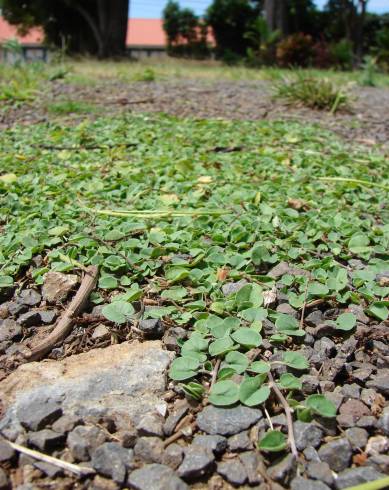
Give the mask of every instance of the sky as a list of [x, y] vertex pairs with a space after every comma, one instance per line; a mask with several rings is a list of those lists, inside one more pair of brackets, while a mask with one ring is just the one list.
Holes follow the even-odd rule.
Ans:
[[[135, 18], [159, 18], [166, 2], [166, 0], [130, 0], [130, 17]], [[180, 5], [184, 7], [189, 7], [194, 10], [200, 16], [211, 2], [211, 0], [179, 0]], [[369, 0], [368, 6], [368, 10], [372, 12], [379, 13], [389, 12], [389, 0]], [[316, 0], [317, 5], [320, 7], [326, 3], [326, 0]]]

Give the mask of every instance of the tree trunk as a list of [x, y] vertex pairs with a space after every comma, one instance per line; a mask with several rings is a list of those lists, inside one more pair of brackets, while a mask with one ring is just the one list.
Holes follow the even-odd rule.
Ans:
[[84, 18], [92, 31], [97, 44], [97, 54], [99, 58], [104, 58], [112, 56], [119, 56], [125, 54], [128, 19], [129, 4], [128, 0], [116, 0], [112, 2], [109, 0], [97, 0], [96, 10], [97, 12], [97, 17], [93, 17], [91, 11], [78, 4], [76, 8]]
[[357, 26], [355, 42], [355, 48], [357, 63], [359, 65], [361, 64], [363, 56], [364, 27], [366, 15], [367, 0], [359, 0], [360, 11], [357, 22]]
[[112, 2], [109, 0], [105, 0], [107, 8], [106, 11], [108, 12], [107, 16], [106, 45], [106, 56], [124, 56], [126, 49], [126, 42], [128, 22], [129, 4], [129, 0], [116, 0]]
[[286, 0], [265, 0], [264, 8], [266, 21], [270, 31], [279, 30], [284, 36], [287, 32], [287, 17]]

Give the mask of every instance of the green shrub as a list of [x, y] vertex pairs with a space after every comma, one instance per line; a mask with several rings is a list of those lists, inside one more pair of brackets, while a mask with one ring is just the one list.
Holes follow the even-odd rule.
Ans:
[[156, 80], [157, 76], [156, 77], [156, 72], [151, 68], [145, 68], [142, 72], [138, 72], [134, 74], [133, 79], [136, 81], [147, 82], [151, 82]]
[[298, 73], [293, 76], [288, 78], [284, 78], [275, 85], [275, 96], [284, 99], [289, 103], [301, 105], [314, 109], [327, 110], [333, 113], [341, 109], [345, 109], [349, 107], [350, 99], [349, 95], [342, 89], [335, 85], [331, 80], [324, 78], [315, 78], [303, 73]]
[[278, 43], [276, 51], [276, 58], [279, 65], [287, 67], [288, 66], [300, 66], [302, 67], [310, 65], [313, 57], [313, 41], [311, 36], [301, 33], [296, 33], [287, 37]]
[[330, 51], [331, 55], [332, 63], [338, 67], [344, 70], [351, 69], [353, 62], [353, 53], [352, 44], [347, 40], [345, 39], [330, 45]]
[[363, 70], [362, 77], [360, 82], [362, 86], [368, 86], [373, 87], [376, 85], [375, 80], [375, 76], [377, 72], [377, 60], [375, 57], [369, 56], [364, 57], [364, 62], [362, 66]]

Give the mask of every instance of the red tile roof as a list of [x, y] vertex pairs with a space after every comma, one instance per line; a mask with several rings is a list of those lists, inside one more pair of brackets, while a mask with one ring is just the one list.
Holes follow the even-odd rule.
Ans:
[[[166, 38], [163, 29], [161, 19], [143, 19], [137, 18], [128, 20], [127, 40], [126, 41], [127, 46], [165, 46], [166, 42]], [[42, 44], [44, 37], [44, 35], [41, 29], [37, 28], [32, 29], [27, 35], [23, 36], [18, 35], [17, 28], [11, 25], [0, 16], [0, 43], [6, 40], [17, 38], [22, 44]]]
[[162, 26], [163, 22], [162, 19], [149, 19], [135, 18], [128, 21], [127, 37], [126, 46], [160, 46], [162, 47], [166, 45], [166, 37]]
[[17, 39], [23, 44], [42, 44], [44, 37], [44, 35], [41, 29], [35, 28], [30, 31], [27, 35], [23, 36], [18, 35], [16, 27], [12, 26], [0, 16], [0, 43], [7, 40], [13, 39]]

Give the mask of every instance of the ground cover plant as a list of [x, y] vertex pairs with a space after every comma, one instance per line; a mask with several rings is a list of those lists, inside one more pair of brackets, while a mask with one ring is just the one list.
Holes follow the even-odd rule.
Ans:
[[[350, 380], [356, 382], [359, 364], [345, 372], [348, 344], [370, 342], [370, 334], [382, 339], [389, 311], [388, 255], [389, 233], [387, 202], [389, 181], [386, 175], [387, 161], [381, 153], [359, 147], [351, 149], [331, 134], [314, 125], [285, 122], [262, 122], [179, 119], [162, 115], [128, 114], [119, 116], [86, 119], [70, 127], [51, 122], [9, 128], [1, 133], [0, 216], [0, 292], [2, 302], [27, 284], [39, 289], [48, 270], [64, 273], [82, 272], [89, 266], [99, 266], [98, 286], [91, 296], [93, 305], [102, 305], [101, 316], [111, 328], [111, 342], [121, 342], [145, 320], [160, 320], [167, 330], [180, 329], [173, 348], [177, 353], [169, 372], [177, 396], [186, 396], [201, 408], [203, 403], [221, 407], [262, 407], [271, 423], [257, 434], [257, 447], [271, 463], [274, 454], [299, 453], [291, 429], [292, 423], [316, 421], [326, 427], [338, 415], [338, 408], [328, 392]], [[312, 345], [324, 337], [339, 347], [338, 370], [331, 378], [329, 372], [336, 359], [315, 359]], [[324, 372], [323, 385], [307, 393], [305, 376], [313, 370]], [[21, 344], [34, 347], [37, 329], [25, 327]], [[387, 389], [368, 376], [379, 371], [379, 356], [366, 379], [380, 392]], [[271, 419], [285, 410], [288, 424], [279, 427]], [[314, 308], [321, 314], [319, 323], [307, 318]], [[83, 338], [86, 334], [81, 321], [76, 334]]]

